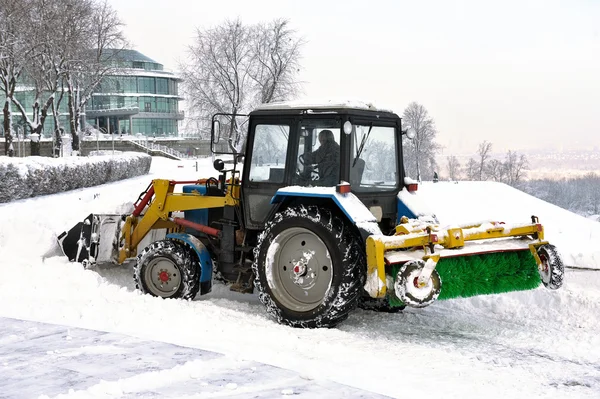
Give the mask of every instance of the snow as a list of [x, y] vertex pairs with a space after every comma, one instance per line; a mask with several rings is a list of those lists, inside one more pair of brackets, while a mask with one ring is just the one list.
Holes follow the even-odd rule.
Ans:
[[[33, 198], [0, 205], [0, 390], [6, 398], [36, 397], [67, 398], [144, 397], [180, 398], [212, 396], [257, 397], [297, 396], [302, 397], [376, 397], [380, 395], [408, 398], [436, 395], [446, 398], [600, 398], [600, 272], [567, 269], [564, 286], [558, 291], [543, 289], [437, 302], [425, 309], [407, 309], [397, 315], [356, 310], [345, 323], [334, 329], [301, 330], [280, 325], [268, 317], [256, 295], [236, 294], [217, 282], [209, 295], [190, 301], [158, 299], [135, 291], [131, 266], [83, 268], [59, 256], [46, 255], [56, 235], [92, 213], [118, 213], [128, 209], [152, 178], [193, 179], [215, 175], [210, 159], [200, 160], [201, 172], [195, 172], [195, 161], [178, 162], [154, 157], [150, 175], [49, 196]], [[534, 214], [545, 227], [546, 238], [557, 247], [568, 265], [600, 269], [600, 223], [573, 214], [501, 184], [491, 183], [421, 183], [419, 193], [444, 225], [464, 225], [482, 219], [526, 224]]]
[[358, 109], [382, 112], [395, 112], [390, 109], [385, 107], [380, 107], [371, 102], [367, 102], [359, 100], [349, 99], [309, 99], [305, 99], [292, 101], [276, 102], [266, 104], [262, 104], [254, 110], [292, 109], [320, 110], [341, 109]]

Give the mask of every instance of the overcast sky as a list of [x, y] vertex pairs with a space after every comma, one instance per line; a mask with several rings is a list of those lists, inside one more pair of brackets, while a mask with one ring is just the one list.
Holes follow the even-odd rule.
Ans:
[[425, 1], [375, 0], [353, 1], [308, 0], [247, 1], [227, 0], [110, 0], [126, 25], [126, 33], [134, 48], [173, 70], [185, 56], [186, 46], [192, 43], [196, 26], [206, 28], [218, 24], [227, 18], [240, 18], [247, 24], [281, 17], [288, 18], [294, 28], [306, 41], [302, 54], [300, 79], [304, 82], [304, 96], [314, 98], [359, 98], [385, 105], [400, 114], [409, 102], [416, 101], [424, 105], [435, 120], [439, 131], [438, 140], [445, 147], [444, 154], [471, 154], [482, 140], [492, 141], [495, 152], [541, 148], [571, 149], [600, 148], [600, 0], [582, 0]]

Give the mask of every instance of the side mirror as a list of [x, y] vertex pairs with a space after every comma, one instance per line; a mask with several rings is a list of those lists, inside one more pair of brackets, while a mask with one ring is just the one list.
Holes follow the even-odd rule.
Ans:
[[214, 169], [220, 172], [225, 168], [225, 164], [224, 164], [223, 160], [219, 159], [216, 159], [213, 164]]
[[412, 139], [411, 140], [415, 138], [416, 134], [415, 130], [411, 128], [405, 130], [404, 131], [403, 129], [402, 134], [407, 136], [408, 139]]

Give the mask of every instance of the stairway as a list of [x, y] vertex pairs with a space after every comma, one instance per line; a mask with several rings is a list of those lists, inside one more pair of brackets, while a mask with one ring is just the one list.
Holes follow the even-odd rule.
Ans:
[[139, 148], [143, 149], [151, 155], [156, 156], [163, 156], [172, 159], [177, 160], [181, 160], [189, 157], [187, 155], [168, 147], [149, 140], [144, 138], [145, 139], [126, 139], [126, 141], [130, 143]]

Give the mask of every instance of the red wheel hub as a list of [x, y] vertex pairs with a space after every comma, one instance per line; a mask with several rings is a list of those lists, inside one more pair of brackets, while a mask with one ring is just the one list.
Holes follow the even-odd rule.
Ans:
[[545, 255], [540, 255], [540, 260], [542, 264], [542, 268], [544, 272], [547, 272], [549, 268], [548, 261]]
[[161, 271], [159, 274], [159, 278], [162, 282], [166, 282], [168, 281], [170, 277], [168, 272], [164, 271]]
[[297, 263], [293, 268], [293, 271], [297, 277], [301, 277], [307, 274], [307, 266], [301, 263]]

